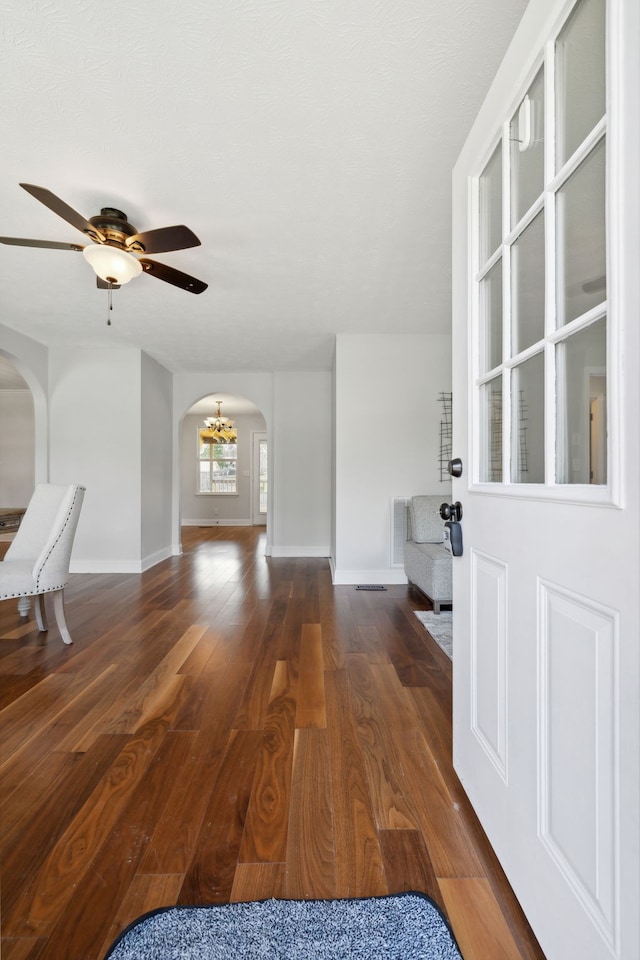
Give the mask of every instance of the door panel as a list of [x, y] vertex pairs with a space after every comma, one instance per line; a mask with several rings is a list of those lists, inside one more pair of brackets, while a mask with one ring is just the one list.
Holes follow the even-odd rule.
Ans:
[[[640, 956], [640, 688], [640, 438], [637, 426], [640, 403], [640, 215], [638, 119], [640, 4], [633, 0], [582, 0], [578, 7], [558, 0], [532, 0], [455, 168], [453, 182], [453, 453], [466, 463], [462, 477], [453, 481], [453, 499], [464, 503], [464, 556], [454, 559], [454, 764], [548, 959], [635, 960]], [[544, 74], [544, 186], [529, 192], [514, 215], [513, 144], [502, 148], [510, 131], [527, 132], [527, 107], [517, 124], [523, 98], [533, 91], [539, 99], [541, 70]], [[605, 98], [603, 25], [606, 18], [608, 68]], [[544, 243], [527, 231], [536, 221], [543, 229]], [[503, 234], [496, 240], [495, 225], [499, 217]]]
[[473, 732], [503, 780], [507, 780], [507, 705], [506, 670], [507, 578], [507, 568], [503, 562], [474, 550], [472, 556], [472, 634], [471, 639], [472, 675], [471, 707]]
[[615, 884], [617, 861], [615, 838], [618, 828], [615, 799], [615, 707], [618, 693], [615, 667], [619, 640], [617, 612], [548, 582], [539, 584], [540, 661], [539, 665], [540, 789], [540, 836], [550, 855], [605, 937], [611, 940], [615, 926]]

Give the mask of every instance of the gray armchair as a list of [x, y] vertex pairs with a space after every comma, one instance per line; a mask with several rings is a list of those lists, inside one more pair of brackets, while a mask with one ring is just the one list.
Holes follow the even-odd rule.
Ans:
[[439, 512], [442, 495], [423, 495], [411, 497], [408, 506], [407, 540], [405, 544], [404, 561], [404, 568], [410, 587], [417, 587], [432, 603], [434, 613], [439, 614], [441, 605], [448, 605], [452, 603], [452, 556], [450, 551], [445, 545], [445, 528]]
[[52, 594], [56, 621], [63, 640], [66, 644], [73, 643], [66, 624], [64, 609], [64, 588], [68, 583], [71, 552], [85, 489], [78, 485], [39, 484], [36, 488], [17, 532], [0, 566], [0, 600], [19, 598], [18, 611], [24, 617], [30, 609], [30, 598], [35, 597], [35, 615], [39, 630], [45, 632], [47, 628], [43, 597], [47, 592]]

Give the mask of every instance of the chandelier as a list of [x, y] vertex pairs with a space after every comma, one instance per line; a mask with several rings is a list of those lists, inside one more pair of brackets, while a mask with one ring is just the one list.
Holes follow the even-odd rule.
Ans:
[[201, 431], [201, 437], [203, 442], [210, 443], [235, 443], [237, 440], [237, 431], [234, 427], [234, 421], [221, 415], [221, 400], [216, 400], [217, 408], [217, 412], [215, 417], [208, 417], [204, 419], [205, 429]]

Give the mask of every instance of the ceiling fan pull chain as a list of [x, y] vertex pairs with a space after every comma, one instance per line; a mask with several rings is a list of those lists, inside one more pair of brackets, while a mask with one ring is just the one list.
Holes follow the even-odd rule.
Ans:
[[113, 309], [112, 300], [112, 292], [113, 286], [110, 281], [108, 284], [108, 306], [107, 321], [107, 325], [111, 325], [110, 313]]

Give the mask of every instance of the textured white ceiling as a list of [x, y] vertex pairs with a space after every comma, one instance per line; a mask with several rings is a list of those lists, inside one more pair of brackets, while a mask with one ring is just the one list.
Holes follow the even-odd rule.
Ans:
[[0, 245], [0, 317], [3, 323], [48, 344], [85, 346], [135, 344], [174, 371], [224, 367], [236, 370], [328, 369], [336, 332], [447, 332], [450, 319], [450, 173], [460, 147], [523, 12], [526, 0], [157, 0], [153, 4], [120, 0], [1, 0], [3, 149], [0, 154], [0, 234], [82, 243], [82, 235], [18, 187], [20, 180], [47, 187], [88, 219], [106, 205], [121, 208], [140, 231], [184, 222], [201, 238], [202, 247], [152, 257], [205, 280], [210, 288], [198, 297], [144, 275], [113, 294], [112, 326], [107, 328], [107, 293], [96, 289], [94, 274], [79, 253]]

